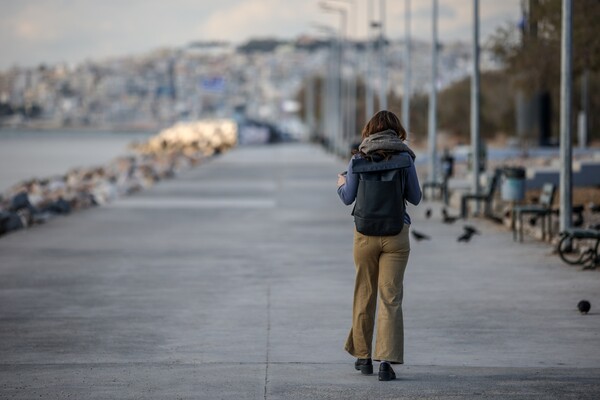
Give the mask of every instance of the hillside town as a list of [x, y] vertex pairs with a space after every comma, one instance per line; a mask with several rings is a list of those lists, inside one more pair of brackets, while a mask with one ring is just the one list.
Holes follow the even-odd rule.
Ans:
[[[224, 42], [197, 42], [178, 48], [160, 49], [143, 54], [100, 60], [87, 60], [77, 64], [40, 65], [35, 67], [13, 67], [0, 73], [0, 127], [43, 129], [86, 128], [104, 130], [157, 130], [181, 121], [210, 117], [250, 118], [275, 124], [292, 135], [306, 134], [298, 115], [298, 95], [307, 77], [321, 77], [325, 75], [333, 42], [328, 39], [303, 36], [293, 41], [269, 39], [255, 39], [238, 46]], [[441, 46], [439, 89], [469, 75], [470, 46], [466, 43], [456, 42]], [[404, 65], [402, 41], [385, 41], [389, 93], [402, 97]], [[426, 92], [430, 81], [429, 71], [430, 43], [414, 41], [412, 47], [413, 93]], [[354, 42], [345, 47], [343, 74], [355, 74], [364, 80], [368, 56], [365, 42]], [[490, 53], [485, 53], [482, 62], [483, 69], [494, 69], [498, 67]], [[372, 87], [378, 86], [377, 74], [370, 74]], [[376, 45], [370, 59], [376, 60], [378, 53]]]

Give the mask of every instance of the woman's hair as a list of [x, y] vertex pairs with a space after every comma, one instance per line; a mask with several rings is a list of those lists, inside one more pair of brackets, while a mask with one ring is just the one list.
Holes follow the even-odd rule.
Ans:
[[392, 112], [385, 110], [377, 112], [367, 123], [362, 130], [362, 139], [364, 139], [372, 134], [388, 130], [394, 131], [402, 141], [406, 139], [406, 130], [402, 125], [399, 118]]

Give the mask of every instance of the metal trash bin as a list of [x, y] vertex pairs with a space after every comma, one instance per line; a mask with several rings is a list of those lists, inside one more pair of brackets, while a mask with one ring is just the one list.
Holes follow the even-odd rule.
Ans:
[[525, 197], [525, 169], [520, 167], [505, 167], [503, 170], [504, 177], [501, 189], [501, 198], [505, 201], [522, 201]]

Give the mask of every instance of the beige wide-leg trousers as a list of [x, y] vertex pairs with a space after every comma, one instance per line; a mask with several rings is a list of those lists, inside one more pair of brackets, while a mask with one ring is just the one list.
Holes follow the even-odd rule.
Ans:
[[[355, 357], [403, 363], [403, 352], [404, 344], [402, 307], [403, 291], [403, 279], [410, 252], [409, 231], [410, 226], [405, 224], [401, 232], [394, 236], [367, 236], [355, 231], [354, 236], [354, 257], [356, 268], [356, 275], [353, 308], [353, 320], [351, 329], [345, 345], [345, 350]], [[377, 318], [377, 330], [375, 352], [372, 355], [372, 342], [374, 330], [377, 296], [379, 290], [379, 296]]]

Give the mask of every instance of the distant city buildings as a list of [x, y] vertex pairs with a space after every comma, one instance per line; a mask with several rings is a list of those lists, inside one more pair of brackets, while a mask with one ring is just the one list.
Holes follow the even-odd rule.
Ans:
[[[148, 54], [124, 57], [101, 61], [85, 61], [78, 65], [41, 65], [35, 68], [14, 68], [0, 73], [0, 126], [27, 127], [45, 129], [71, 127], [88, 127], [96, 129], [134, 129], [155, 130], [181, 120], [192, 120], [204, 117], [219, 117], [242, 116], [274, 123], [296, 120], [298, 107], [293, 106], [306, 76], [326, 76], [329, 42], [308, 37], [302, 37], [295, 41], [254, 40], [236, 48], [228, 43], [216, 42], [199, 42], [180, 48], [158, 50]], [[470, 45], [466, 43], [453, 43], [442, 46], [440, 57], [440, 89], [470, 74]], [[429, 68], [430, 43], [413, 42], [413, 93], [425, 92], [430, 85]], [[389, 90], [401, 96], [403, 88], [403, 42], [397, 41], [387, 45], [388, 80]], [[364, 43], [354, 43], [346, 54], [346, 62], [356, 66], [364, 77], [365, 56]], [[483, 67], [489, 69], [498, 68], [492, 58], [483, 56]], [[377, 75], [369, 77], [371, 84], [377, 86]]]

